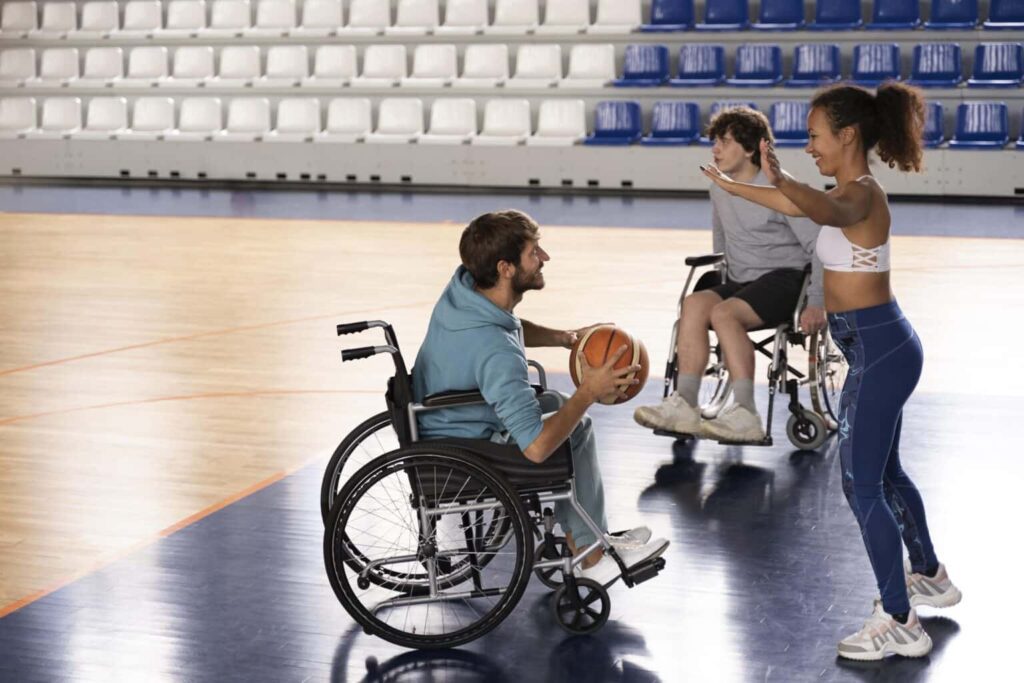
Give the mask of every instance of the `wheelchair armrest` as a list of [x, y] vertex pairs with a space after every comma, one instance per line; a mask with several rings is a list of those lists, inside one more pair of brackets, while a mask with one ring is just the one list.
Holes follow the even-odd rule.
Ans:
[[697, 267], [717, 264], [721, 262], [725, 259], [725, 255], [722, 253], [714, 253], [705, 255], [686, 257], [685, 261], [685, 265], [692, 267]]
[[423, 399], [422, 404], [425, 407], [441, 407], [465, 405], [473, 405], [486, 402], [479, 391], [451, 390], [430, 395]]

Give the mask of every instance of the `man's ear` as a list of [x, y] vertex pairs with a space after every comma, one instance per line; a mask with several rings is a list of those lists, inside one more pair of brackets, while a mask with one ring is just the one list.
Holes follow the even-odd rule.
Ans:
[[497, 265], [497, 270], [499, 279], [506, 278], [510, 279], [514, 277], [515, 273], [515, 265], [505, 260], [500, 260]]

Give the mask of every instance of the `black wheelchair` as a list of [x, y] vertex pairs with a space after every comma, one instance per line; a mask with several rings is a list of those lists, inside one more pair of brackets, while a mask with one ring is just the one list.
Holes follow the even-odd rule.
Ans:
[[[838, 426], [837, 410], [848, 367], [845, 358], [833, 342], [827, 326], [823, 331], [807, 335], [798, 330], [799, 316], [805, 305], [810, 273], [808, 265], [796, 309], [790, 319], [775, 327], [763, 326], [749, 331], [754, 333], [772, 330], [770, 336], [753, 340], [755, 351], [771, 359], [767, 369], [769, 395], [764, 441], [753, 443], [745, 442], [741, 445], [772, 445], [771, 429], [776, 395], [781, 391], [789, 395], [789, 416], [786, 429], [790, 442], [800, 450], [816, 450]], [[665, 372], [663, 398], [675, 390], [678, 371], [677, 333], [684, 300], [691, 290], [697, 292], [722, 284], [726, 270], [724, 253], [687, 257], [684, 262], [690, 269], [677, 305], [677, 315], [673, 326]], [[712, 359], [704, 373], [699, 403], [703, 419], [713, 419], [725, 407], [732, 389], [720, 344], [712, 344]], [[807, 365], [802, 369], [790, 362], [790, 347], [797, 347], [807, 352]], [[655, 434], [681, 439], [698, 438], [694, 435], [658, 429]], [[800, 403], [800, 389], [803, 385], [808, 389], [811, 407], [807, 408]], [[699, 269], [706, 270], [694, 280]]]
[[[387, 344], [341, 351], [343, 362], [390, 353], [396, 370], [385, 391], [386, 411], [367, 420], [346, 437], [330, 461], [324, 477], [321, 502], [325, 509], [324, 559], [330, 583], [341, 604], [365, 631], [408, 648], [448, 648], [474, 640], [497, 626], [515, 608], [533, 573], [552, 590], [551, 608], [556, 621], [569, 633], [584, 634], [598, 630], [608, 619], [611, 603], [606, 588], [593, 580], [577, 577], [573, 570], [588, 555], [601, 548], [618, 563], [625, 585], [632, 587], [657, 575], [666, 564], [661, 556], [626, 568], [611, 541], [575, 500], [571, 450], [567, 441], [543, 464], [530, 463], [517, 447], [474, 439], [420, 440], [416, 416], [421, 412], [484, 403], [478, 391], [444, 392], [414, 403], [410, 379], [392, 326], [380, 320], [337, 325], [339, 336], [382, 327]], [[599, 539], [573, 558], [563, 537], [555, 536], [551, 504], [560, 500], [572, 505]], [[547, 390], [543, 369], [536, 365], [540, 378], [539, 393]]]

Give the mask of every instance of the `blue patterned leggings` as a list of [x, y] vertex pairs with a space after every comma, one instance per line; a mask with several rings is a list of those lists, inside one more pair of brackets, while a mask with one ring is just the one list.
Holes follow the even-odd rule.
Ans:
[[899, 453], [903, 406], [917, 385], [923, 365], [923, 352], [919, 338], [895, 301], [887, 304], [828, 315], [832, 338], [848, 360], [849, 368], [840, 403], [838, 442], [841, 463], [843, 490], [859, 524], [885, 610], [890, 614], [909, 612], [910, 607], [905, 586], [902, 545], [907, 545], [913, 571], [921, 571], [938, 563], [928, 531], [923, 503], [917, 488], [901, 467]]

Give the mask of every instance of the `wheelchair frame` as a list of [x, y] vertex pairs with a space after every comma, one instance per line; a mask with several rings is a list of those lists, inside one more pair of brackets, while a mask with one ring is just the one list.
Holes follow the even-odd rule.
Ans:
[[[339, 493], [325, 521], [325, 561], [335, 594], [353, 617], [367, 630], [399, 644], [415, 647], [450, 647], [473, 638], [449, 641], [395, 636], [369, 622], [364, 612], [350, 604], [356, 599], [337, 577], [335, 537], [351, 483], [366, 478], [373, 466], [406, 454], [436, 447], [438, 452], [457, 451], [475, 458], [474, 464], [499, 483], [510, 499], [517, 502], [519, 516], [540, 542], [535, 551], [525, 553], [531, 569], [550, 588], [557, 589], [553, 601], [557, 622], [570, 633], [589, 633], [598, 630], [607, 619], [610, 603], [605, 586], [575, 576], [574, 569], [596, 550], [603, 549], [618, 565], [624, 582], [629, 588], [654, 577], [666, 564], [660, 556], [627, 568], [606, 534], [576, 500], [571, 449], [567, 440], [545, 464], [534, 465], [514, 446], [469, 439], [420, 440], [417, 416], [428, 411], [487, 403], [479, 391], [450, 391], [425, 397], [420, 404], [412, 400], [411, 381], [393, 329], [387, 322], [377, 320], [337, 325], [337, 334], [344, 335], [382, 327], [386, 344], [342, 350], [342, 361], [358, 360], [382, 353], [391, 355], [396, 374], [390, 379], [387, 394], [388, 411], [399, 442], [399, 449], [375, 457], [352, 476]], [[438, 576], [438, 555], [426, 556], [422, 548], [432, 542], [423, 531], [433, 529], [430, 518], [456, 512], [464, 514], [495, 509], [498, 503], [480, 502], [444, 507], [420, 506], [418, 511], [420, 528], [417, 554], [370, 560], [342, 533], [342, 563], [352, 568], [352, 562], [364, 558], [357, 580], [360, 589], [373, 583], [401, 594], [376, 605], [369, 616], [386, 607], [402, 606], [494, 595], [480, 585], [480, 570], [472, 547], [468, 548], [475, 591], [443, 594], [445, 580], [459, 582], [467, 578]], [[549, 504], [567, 501], [599, 539], [572, 557], [564, 538], [553, 535], [555, 521]], [[418, 563], [426, 565], [426, 578], [403, 582], [378, 576], [375, 572], [389, 564]], [[602, 609], [586, 623], [566, 622], [560, 611], [585, 609], [597, 598]], [[541, 476], [557, 467], [563, 481], [543, 483], [528, 480], [538, 475], [522, 472], [534, 468]], [[323, 482], [336, 486], [342, 463], [332, 458]], [[542, 366], [530, 360], [540, 378], [539, 392], [546, 390], [546, 374]], [[581, 603], [583, 589], [591, 596], [586, 604]], [[521, 594], [524, 584], [508, 590]], [[542, 555], [537, 562], [532, 561], [535, 553]], [[467, 547], [471, 543], [467, 528]]]
[[[800, 449], [812, 450], [820, 446], [838, 426], [833, 409], [822, 386], [824, 378], [819, 377], [817, 365], [823, 346], [827, 357], [833, 357], [827, 351], [830, 341], [828, 330], [808, 335], [798, 331], [798, 319], [805, 302], [810, 270], [807, 266], [796, 309], [790, 320], [775, 327], [773, 334], [759, 341], [754, 340], [754, 350], [772, 360], [767, 369], [769, 399], [765, 422], [765, 439], [753, 442], [718, 441], [724, 445], [773, 446], [771, 430], [777, 391], [781, 390], [789, 395], [788, 408], [791, 414], [787, 426], [787, 433], [792, 444]], [[726, 267], [725, 255], [721, 253], [687, 257], [684, 262], [690, 269], [677, 305], [677, 314], [672, 329], [662, 397], [667, 397], [675, 388], [678, 371], [678, 329], [685, 299], [693, 282], [695, 291], [699, 291], [700, 279], [694, 284], [694, 276], [699, 268], [713, 266], [725, 277]], [[715, 377], [717, 382], [708, 402], [701, 405], [702, 418], [712, 419], [721, 411], [729, 397], [731, 387], [720, 344], [711, 347], [716, 360], [704, 371], [704, 378]], [[805, 348], [809, 339], [811, 348], [809, 359], [810, 376], [789, 364], [788, 345]], [[694, 434], [655, 429], [654, 434], [683, 440], [703, 438]], [[809, 384], [813, 409], [806, 409], [799, 400], [799, 386]], [[766, 327], [749, 330], [754, 333], [771, 329]], [[835, 362], [841, 362], [841, 355], [836, 354]], [[772, 343], [771, 353], [765, 348]]]

